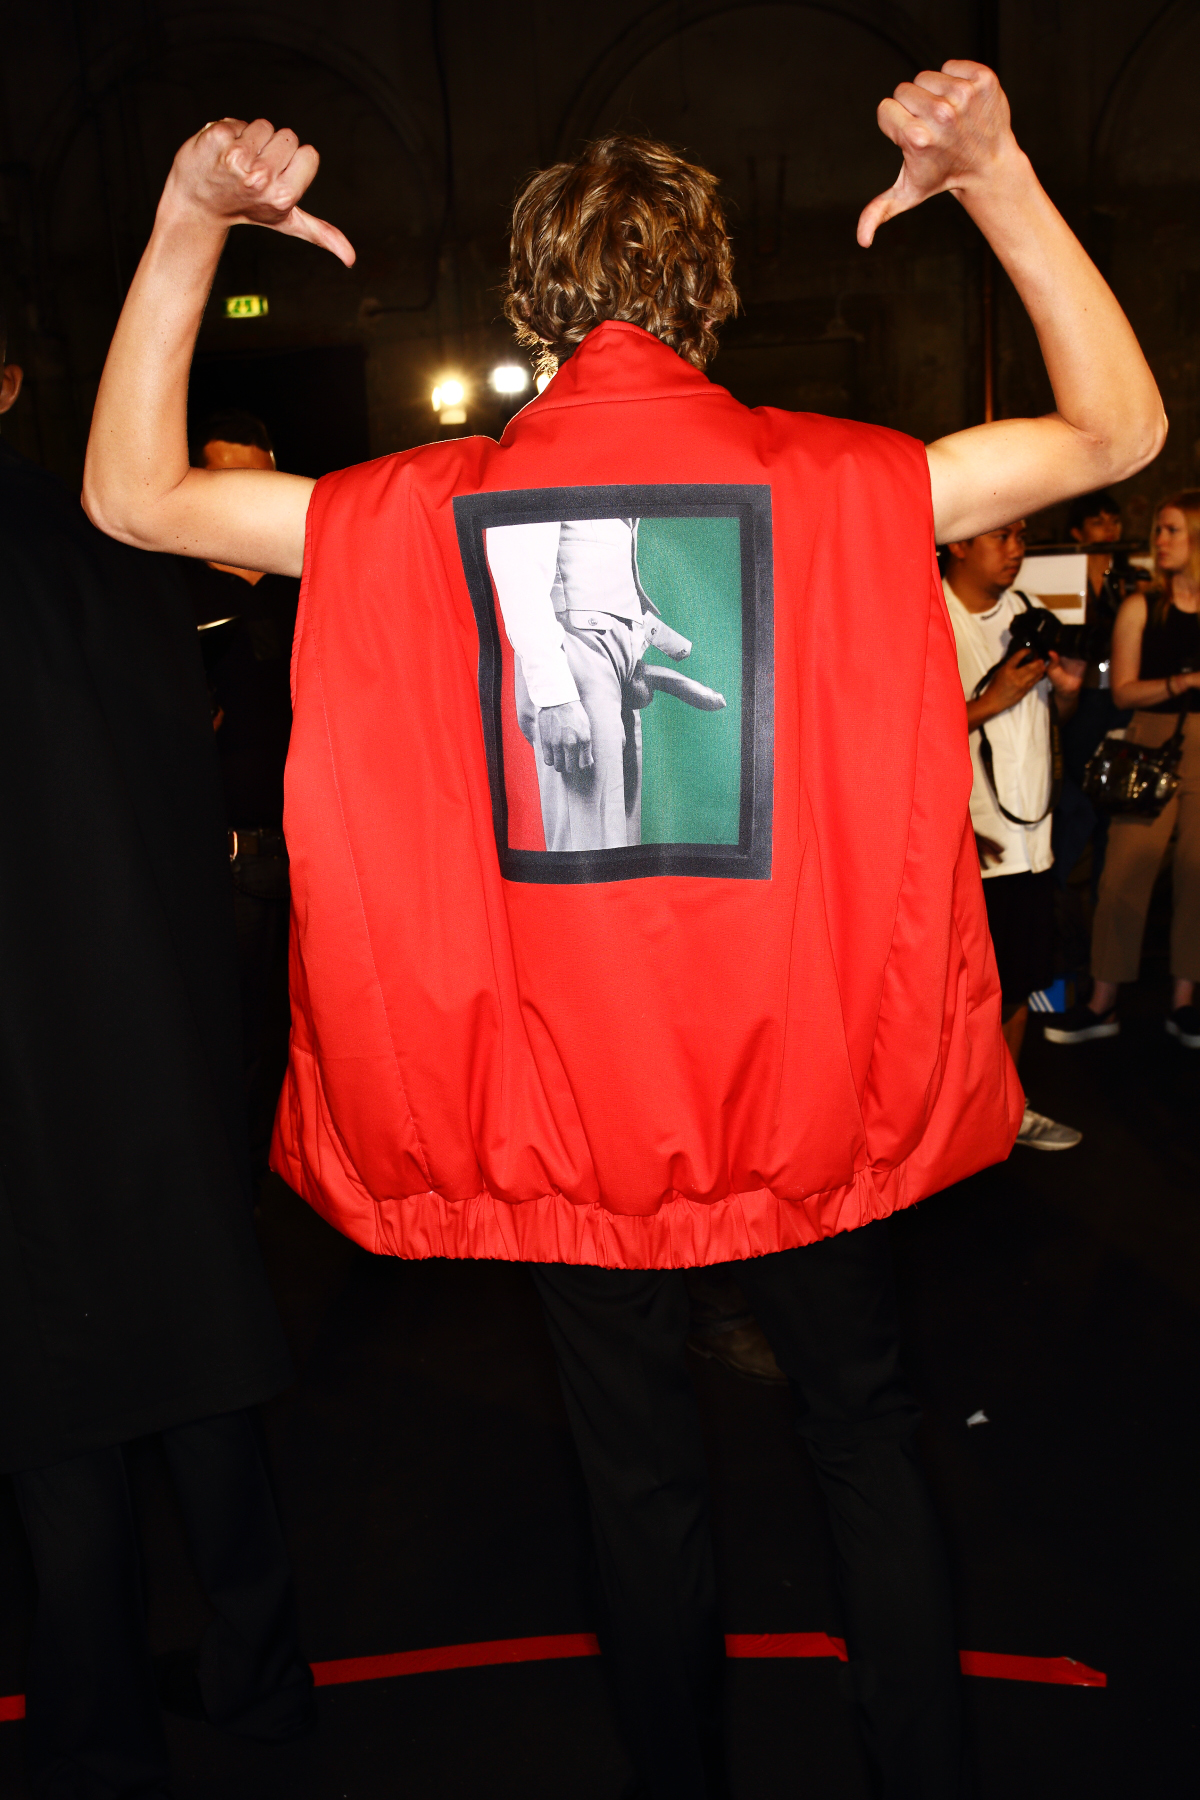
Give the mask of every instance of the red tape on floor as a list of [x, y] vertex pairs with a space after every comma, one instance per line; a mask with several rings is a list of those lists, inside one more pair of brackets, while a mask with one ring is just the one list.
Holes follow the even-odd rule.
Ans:
[[804, 1633], [725, 1635], [726, 1655], [731, 1658], [812, 1658], [835, 1657], [844, 1662], [848, 1660], [844, 1640], [831, 1637], [822, 1632]]
[[[1107, 1675], [1069, 1657], [1045, 1658], [1000, 1653], [961, 1651], [960, 1664], [964, 1674], [979, 1677], [1053, 1684], [1104, 1688], [1107, 1684]], [[726, 1635], [726, 1652], [730, 1658], [781, 1658], [836, 1657], [843, 1662], [848, 1660], [844, 1640], [821, 1633]]]
[[532, 1661], [600, 1655], [596, 1635], [583, 1633], [504, 1640], [312, 1663], [314, 1682], [318, 1687], [422, 1673]]
[[1100, 1688], [1107, 1687], [1107, 1675], [1069, 1657], [1039, 1658], [1010, 1654], [960, 1651], [960, 1662], [964, 1674], [990, 1678]]
[[[576, 1633], [483, 1642], [313, 1663], [314, 1684], [321, 1687], [450, 1670], [600, 1655], [595, 1634]], [[959, 1654], [963, 1673], [978, 1677], [1096, 1688], [1107, 1686], [1106, 1675], [1068, 1657], [1047, 1658], [998, 1653], [964, 1651]], [[727, 1655], [733, 1659], [835, 1658], [847, 1661], [845, 1642], [821, 1632], [730, 1634], [725, 1639]], [[24, 1695], [0, 1696], [0, 1723], [25, 1717]]]

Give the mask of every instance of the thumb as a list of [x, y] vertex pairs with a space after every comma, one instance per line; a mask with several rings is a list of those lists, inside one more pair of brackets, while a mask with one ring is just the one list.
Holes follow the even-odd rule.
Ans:
[[903, 205], [898, 205], [897, 184], [875, 197], [863, 210], [859, 218], [857, 228], [857, 241], [860, 246], [866, 248], [872, 245], [876, 230], [897, 212], [904, 210]]
[[306, 212], [297, 206], [292, 208], [285, 220], [275, 227], [281, 233], [301, 238], [329, 251], [348, 267], [352, 267], [356, 259], [356, 252], [346, 237], [337, 227]]
[[927, 196], [917, 189], [909, 175], [907, 165], [903, 165], [893, 185], [870, 202], [860, 216], [857, 231], [857, 241], [863, 247], [869, 247], [878, 228], [890, 219], [918, 206]]

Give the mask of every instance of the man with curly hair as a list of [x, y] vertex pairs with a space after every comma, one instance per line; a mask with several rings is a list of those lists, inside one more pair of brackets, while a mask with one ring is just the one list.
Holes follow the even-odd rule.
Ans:
[[[713, 1800], [727, 1792], [719, 1709], [723, 1658], [698, 1415], [683, 1359], [688, 1317], [682, 1269], [730, 1263], [787, 1376], [829, 1514], [855, 1709], [881, 1794], [955, 1800], [963, 1782], [957, 1658], [945, 1555], [912, 1444], [917, 1411], [900, 1370], [886, 1215], [1008, 1154], [1023, 1104], [1006, 1049], [968, 808], [970, 777], [962, 694], [933, 548], [1132, 473], [1158, 453], [1166, 427], [1154, 380], [1115, 298], [1035, 179], [991, 70], [954, 61], [902, 84], [877, 115], [904, 166], [858, 223], [863, 247], [886, 219], [949, 190], [983, 231], [1031, 315], [1056, 398], [1053, 413], [960, 431], [930, 445], [854, 422], [741, 407], [702, 373], [736, 298], [715, 179], [661, 144], [611, 137], [532, 179], [516, 203], [506, 312], [553, 380], [501, 438], [443, 442], [311, 482], [272, 472], [214, 473], [188, 468], [185, 423], [188, 361], [228, 227], [255, 222], [354, 257], [341, 232], [299, 210], [317, 153], [265, 121], [210, 124], [179, 152], [110, 351], [93, 422], [84, 500], [97, 524], [132, 543], [304, 577], [285, 821], [293, 875], [293, 1059], [276, 1129], [275, 1167], [328, 1218], [377, 1252], [523, 1259], [541, 1293], [592, 1506], [606, 1663], [640, 1793], [656, 1800]], [[742, 838], [716, 858], [688, 843], [511, 859], [494, 703], [508, 680], [476, 524], [645, 517], [648, 486], [695, 516], [738, 515], [754, 657], [745, 659]], [[570, 693], [546, 694], [567, 735], [583, 738]]]

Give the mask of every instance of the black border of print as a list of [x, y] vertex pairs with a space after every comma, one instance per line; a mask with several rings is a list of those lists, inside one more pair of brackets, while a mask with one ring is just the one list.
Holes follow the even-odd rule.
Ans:
[[[666, 875], [766, 879], [771, 876], [773, 796], [774, 675], [771, 493], [769, 485], [656, 484], [548, 488], [494, 492], [455, 497], [453, 504], [460, 550], [479, 633], [479, 692], [496, 841], [501, 873], [507, 880], [554, 884], [606, 882]], [[501, 725], [501, 645], [483, 532], [489, 527], [593, 518], [597, 517], [736, 517], [740, 523], [742, 606], [742, 729], [739, 839], [736, 845], [657, 844], [584, 851], [534, 851], [509, 848]]]

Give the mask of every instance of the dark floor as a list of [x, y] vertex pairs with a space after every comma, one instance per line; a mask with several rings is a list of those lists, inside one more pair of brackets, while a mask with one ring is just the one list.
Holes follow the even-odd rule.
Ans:
[[[1022, 1071], [1035, 1106], [1085, 1129], [1084, 1145], [1062, 1156], [1028, 1152], [894, 1221], [910, 1370], [925, 1408], [924, 1450], [953, 1548], [964, 1648], [1078, 1658], [1109, 1675], [1105, 1691], [973, 1679], [966, 1682], [980, 1800], [1129, 1800], [1194, 1794], [1198, 1751], [1197, 1320], [1200, 1283], [1199, 1059], [1162, 1033], [1165, 984], [1150, 982], [1131, 996], [1121, 1038], [1072, 1050], [1047, 1046], [1033, 1027]], [[263, 1199], [264, 1245], [302, 1373], [267, 1415], [279, 1492], [297, 1569], [305, 1649], [314, 1660], [589, 1628], [583, 1500], [538, 1309], [522, 1270], [504, 1265], [376, 1260], [340, 1239], [276, 1182]], [[323, 1690], [318, 1738], [278, 1752], [227, 1742], [200, 1726], [171, 1723], [179, 1800], [617, 1800], [624, 1776], [595, 1659], [419, 1676]], [[693, 1369], [710, 1439], [726, 1622], [729, 1631], [840, 1630], [820, 1505], [782, 1393], [745, 1384], [710, 1362]], [[833, 1662], [733, 1663], [729, 1714], [737, 1800], [867, 1800]], [[205, 1619], [156, 1447], [134, 1452], [157, 1649], [194, 1643]], [[30, 1582], [11, 1494], [0, 1484], [0, 1694], [19, 1691]], [[0, 1725], [0, 1800], [22, 1797], [19, 1724]], [[966, 1417], [982, 1407], [990, 1422], [968, 1430]]]

